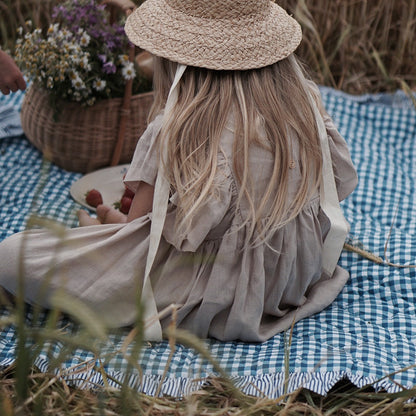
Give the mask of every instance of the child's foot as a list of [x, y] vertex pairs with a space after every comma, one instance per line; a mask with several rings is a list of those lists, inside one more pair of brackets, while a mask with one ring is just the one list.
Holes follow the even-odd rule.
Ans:
[[101, 223], [98, 219], [94, 218], [93, 218], [84, 210], [79, 210], [77, 213], [78, 218], [79, 222], [79, 224], [82, 228], [82, 226], [97, 225], [101, 224]]
[[126, 223], [127, 221], [127, 216], [122, 213], [119, 211], [107, 205], [98, 205], [96, 209], [98, 219], [99, 219], [102, 224], [107, 224]]

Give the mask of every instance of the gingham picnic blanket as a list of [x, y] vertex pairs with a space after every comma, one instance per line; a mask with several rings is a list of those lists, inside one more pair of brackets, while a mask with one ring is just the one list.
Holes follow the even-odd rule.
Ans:
[[[219, 365], [243, 392], [256, 396], [263, 395], [273, 398], [302, 387], [324, 395], [341, 379], [346, 378], [359, 387], [370, 384], [376, 388], [393, 392], [416, 385], [416, 270], [412, 268], [398, 268], [377, 264], [345, 250], [339, 264], [349, 270], [352, 277], [334, 303], [323, 311], [296, 324], [292, 334], [279, 334], [262, 344], [208, 340], [202, 341]], [[386, 256], [390, 262], [404, 265], [416, 263], [416, 112], [408, 98], [401, 92], [391, 95], [369, 95], [354, 97], [326, 88], [320, 88], [327, 109], [347, 141], [359, 175], [359, 188], [341, 205], [351, 226], [350, 239], [354, 244], [363, 246], [378, 256], [382, 256], [387, 242]], [[62, 376], [76, 385], [86, 387], [100, 385], [116, 386], [128, 376], [128, 382], [148, 395], [163, 394], [179, 397], [203, 387], [209, 378], [218, 374], [212, 365], [193, 349], [179, 344], [172, 351], [168, 342], [145, 343], [138, 359], [140, 370], [132, 370], [120, 351], [128, 330], [112, 333], [102, 347], [100, 356], [81, 348], [75, 348], [60, 369]], [[24, 228], [29, 212], [34, 211], [72, 227], [76, 225], [75, 211], [80, 207], [70, 198], [69, 187], [81, 175], [67, 172], [53, 165], [44, 167], [40, 153], [22, 136], [1, 138], [0, 146], [0, 240]], [[16, 332], [14, 326], [6, 326], [0, 333], [0, 366], [7, 366], [15, 360]], [[64, 347], [61, 343], [50, 341], [37, 354], [34, 361], [41, 371], [53, 371], [52, 363]], [[7, 97], [0, 95], [0, 109], [9, 104], [19, 111], [23, 94], [19, 93]], [[0, 126], [7, 124], [0, 113]]]

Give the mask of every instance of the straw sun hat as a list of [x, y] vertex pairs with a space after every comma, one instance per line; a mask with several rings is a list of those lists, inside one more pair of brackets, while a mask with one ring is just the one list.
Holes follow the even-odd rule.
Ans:
[[296, 49], [302, 38], [300, 25], [279, 6], [269, 0], [147, 0], [128, 17], [125, 26], [126, 33], [132, 43], [154, 54], [182, 64], [220, 70], [243, 70], [264, 67], [287, 57]]

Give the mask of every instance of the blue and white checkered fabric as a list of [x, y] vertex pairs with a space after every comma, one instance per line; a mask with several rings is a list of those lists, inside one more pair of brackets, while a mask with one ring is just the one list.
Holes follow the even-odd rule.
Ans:
[[[287, 392], [303, 387], [325, 395], [339, 379], [347, 378], [360, 387], [371, 383], [376, 388], [391, 392], [416, 385], [416, 305], [416, 270], [411, 268], [395, 268], [373, 263], [350, 252], [343, 252], [339, 263], [350, 271], [351, 279], [333, 304], [322, 312], [295, 324], [288, 357], [285, 357], [285, 334], [280, 334], [262, 344], [209, 341], [204, 342], [218, 363], [245, 393], [278, 398], [287, 386]], [[391, 262], [403, 264], [416, 264], [416, 112], [404, 94], [353, 97], [322, 87], [321, 92], [328, 111], [346, 139], [359, 174], [359, 187], [341, 206], [352, 227], [350, 238], [360, 242], [373, 253], [383, 257], [385, 245], [389, 239], [386, 255]], [[0, 240], [23, 229], [31, 209], [71, 226], [76, 225], [75, 210], [79, 207], [69, 197], [69, 187], [79, 176], [50, 165], [41, 174], [42, 160], [40, 154], [23, 137], [3, 139], [0, 144]], [[145, 344], [138, 361], [141, 371], [129, 372], [129, 383], [147, 394], [166, 394], [179, 397], [199, 388], [215, 373], [213, 366], [192, 349], [179, 345], [172, 352], [167, 342]], [[128, 364], [119, 351], [126, 334], [118, 332], [111, 335], [101, 350], [102, 362], [93, 353], [80, 348], [73, 351], [72, 357], [64, 363], [62, 370], [68, 370], [65, 377], [78, 386], [110, 385], [116, 386], [127, 376]], [[13, 327], [6, 327], [0, 334], [0, 366], [9, 365], [15, 358], [16, 335]], [[50, 371], [53, 358], [59, 355], [63, 345], [51, 342], [36, 357], [35, 363], [43, 371]], [[83, 362], [82, 372], [77, 366]]]
[[20, 91], [16, 92], [18, 93], [13, 94], [9, 97], [2, 94], [0, 94], [0, 139], [7, 137], [19, 136], [23, 134], [23, 132], [20, 121], [20, 111], [21, 103], [24, 93]]

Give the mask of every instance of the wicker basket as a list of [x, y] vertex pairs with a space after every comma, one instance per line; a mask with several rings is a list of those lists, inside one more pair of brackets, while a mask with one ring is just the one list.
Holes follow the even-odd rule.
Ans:
[[[50, 104], [50, 98], [47, 91], [33, 84], [27, 93], [22, 104], [21, 114], [22, 128], [29, 141], [45, 155], [50, 160], [57, 165], [69, 171], [86, 173], [105, 166], [130, 162], [138, 139], [145, 129], [147, 117], [153, 101], [153, 92], [132, 95], [133, 79], [126, 82], [124, 97], [101, 100], [90, 107], [80, 105], [76, 102], [60, 101], [58, 113]], [[107, 5], [107, 9], [110, 14], [110, 22], [114, 21], [117, 14], [122, 13], [127, 16], [132, 13], [136, 6], [131, 0], [101, 0], [100, 2]], [[128, 52], [129, 59], [132, 63], [135, 58], [135, 45], [130, 45]], [[54, 118], [58, 114], [57, 122]]]
[[118, 135], [123, 98], [117, 98], [102, 100], [90, 107], [82, 106], [74, 102], [61, 102], [57, 121], [54, 120], [55, 109], [50, 106], [48, 92], [32, 84], [22, 103], [21, 115], [22, 127], [28, 140], [45, 155], [45, 157], [57, 165], [69, 171], [85, 173], [111, 164], [124, 163], [130, 162], [138, 139], [145, 129], [148, 112], [153, 101], [153, 92], [145, 93], [131, 96], [130, 109], [126, 120], [122, 147], [119, 159], [116, 163], [112, 163]]

